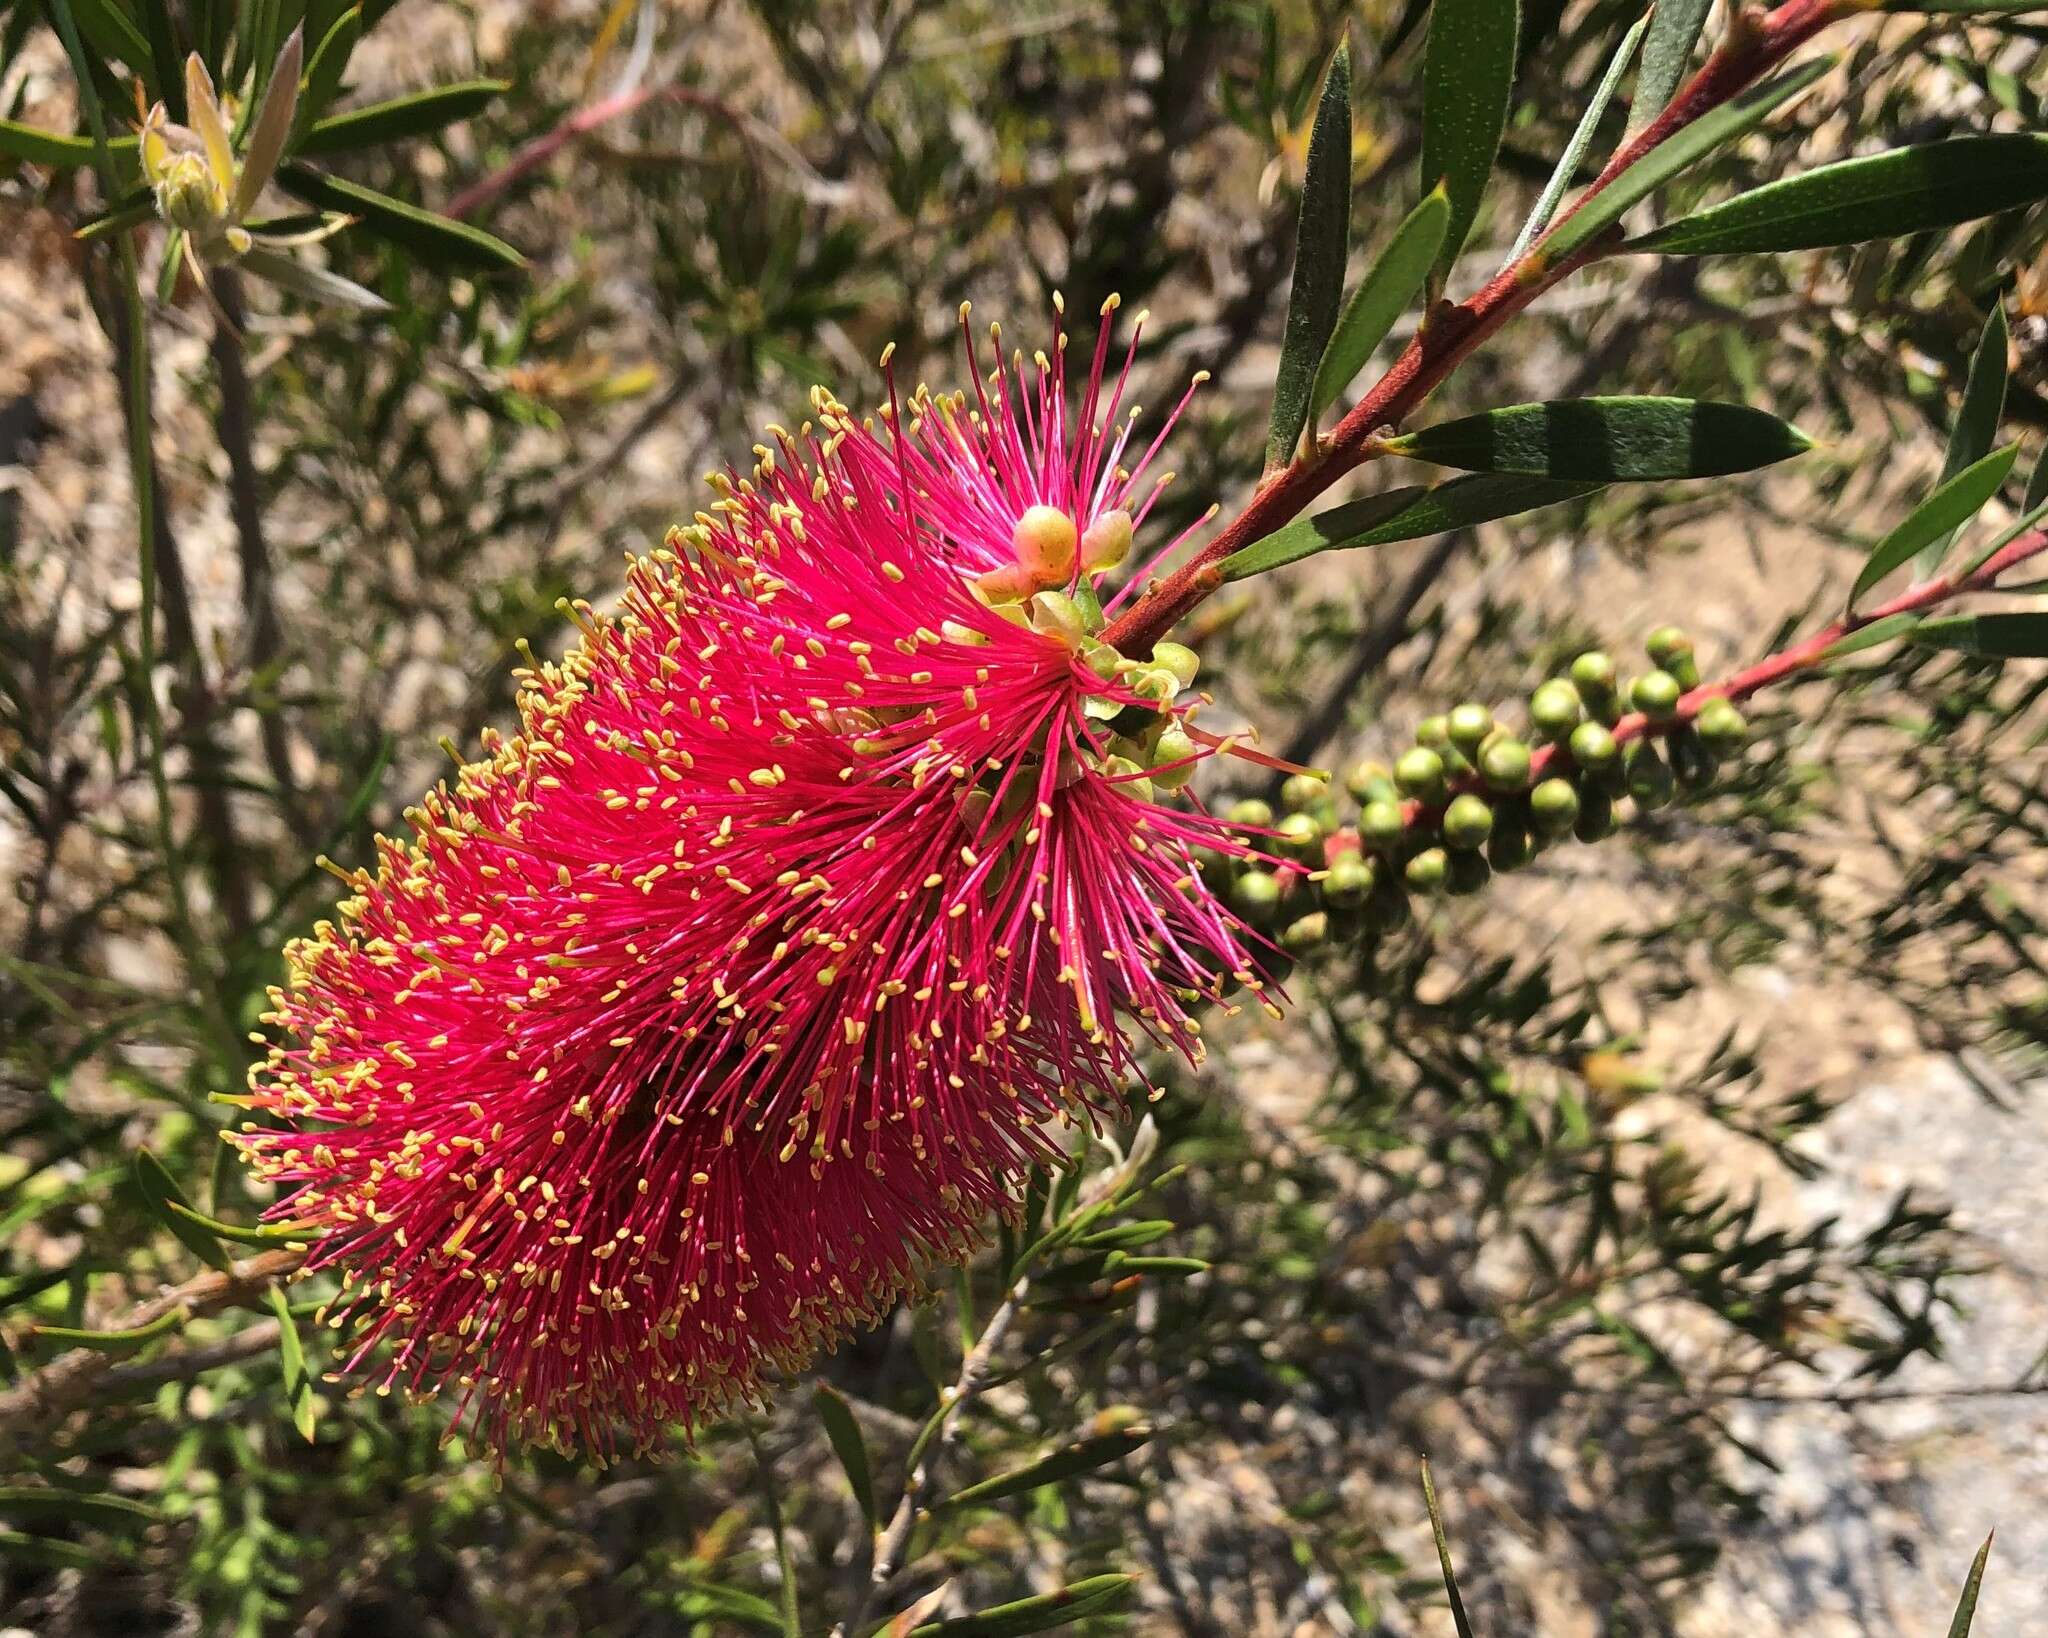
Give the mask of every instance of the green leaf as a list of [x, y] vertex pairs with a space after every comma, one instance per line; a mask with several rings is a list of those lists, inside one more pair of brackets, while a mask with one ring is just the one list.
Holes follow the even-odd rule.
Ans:
[[1275, 382], [1267, 449], [1268, 469], [1290, 464], [1309, 418], [1312, 385], [1341, 302], [1349, 230], [1351, 121], [1349, 43], [1339, 44], [1326, 75], [1312, 130], [1297, 229], [1295, 260], [1283, 344]]
[[1047, 1594], [1038, 1595], [987, 1609], [969, 1616], [921, 1625], [913, 1630], [912, 1638], [1010, 1638], [1050, 1630], [1111, 1609], [1124, 1601], [1136, 1576], [1112, 1574], [1087, 1578]]
[[106, 1567], [104, 1549], [7, 1530], [0, 1530], [0, 1556], [26, 1559], [58, 1567], [103, 1571]]
[[870, 1466], [863, 1435], [844, 1397], [828, 1385], [821, 1383], [814, 1390], [813, 1403], [863, 1514], [872, 1528], [878, 1520]]
[[1652, 149], [1558, 222], [1538, 244], [1544, 259], [1554, 265], [1618, 222], [1631, 207], [1711, 152], [1753, 128], [1833, 67], [1833, 56], [1822, 56], [1770, 81], [1762, 83], [1686, 125]]
[[1776, 181], [1630, 242], [1628, 250], [1688, 255], [1790, 251], [1858, 243], [1943, 228], [2028, 204], [2048, 194], [2048, 134], [2030, 133], [1956, 138], [1838, 162]]
[[[2009, 335], [2001, 303], [1996, 300], [1971, 360], [1958, 413], [1947, 442], [1940, 479], [1948, 479], [1991, 452], [2003, 413], [2007, 382]], [[1933, 573], [1955, 537], [1953, 531], [1936, 539], [1921, 554], [1915, 570], [1923, 578]]]
[[317, 1230], [287, 1226], [247, 1226], [234, 1224], [202, 1214], [181, 1202], [172, 1201], [167, 1208], [173, 1215], [221, 1239], [250, 1244], [272, 1246], [303, 1246], [317, 1238]]
[[86, 1492], [45, 1485], [0, 1485], [0, 1516], [58, 1517], [105, 1529], [130, 1529], [156, 1521], [161, 1516], [158, 1509], [133, 1499], [104, 1492]]
[[317, 122], [321, 114], [339, 93], [343, 76], [361, 32], [362, 11], [358, 4], [340, 14], [321, 37], [309, 64], [297, 116], [302, 131]]
[[120, 1329], [98, 1330], [42, 1325], [33, 1328], [36, 1335], [59, 1342], [109, 1352], [124, 1352], [173, 1333], [182, 1327], [189, 1316], [182, 1307], [167, 1313], [144, 1325]]
[[[169, 1173], [152, 1153], [145, 1149], [136, 1151], [133, 1162], [133, 1177], [145, 1206], [157, 1220], [204, 1262], [218, 1270], [227, 1271], [232, 1266], [230, 1257], [219, 1241], [197, 1216]], [[183, 1216], [170, 1209], [174, 1205], [186, 1207]]]
[[1998, 492], [2017, 458], [2018, 447], [2014, 444], [1981, 459], [1941, 484], [1882, 539], [1872, 550], [1851, 591], [1850, 605], [1894, 570], [1906, 563], [1932, 542], [1944, 538], [1976, 514]]
[[1975, 1556], [1950, 1626], [1948, 1638], [1968, 1638], [1973, 1622], [1982, 1582], [1996, 1531], [1989, 1534]]
[[1405, 486], [1298, 520], [1227, 557], [1217, 566], [1225, 582], [1247, 578], [1326, 551], [1369, 547], [1414, 539], [1501, 518], [1592, 493], [1604, 486], [1595, 481], [1484, 473], [1449, 480], [1432, 486]]
[[238, 264], [246, 273], [312, 301], [370, 312], [388, 312], [391, 305], [373, 291], [328, 269], [293, 259], [286, 255], [258, 247], [244, 253]]
[[1912, 634], [1913, 642], [1982, 656], [2005, 658], [2048, 658], [2048, 612], [2011, 612], [1948, 617], [1923, 621]]
[[88, 242], [124, 231], [155, 219], [156, 211], [154, 197], [149, 189], [141, 188], [125, 196], [99, 214], [88, 219], [75, 230], [73, 237], [80, 242]]
[[1145, 1446], [1155, 1436], [1151, 1425], [1140, 1422], [1128, 1427], [1076, 1441], [1030, 1463], [972, 1484], [953, 1494], [943, 1505], [950, 1507], [981, 1505], [1022, 1492], [1035, 1489], [1103, 1466]]
[[[1520, 231], [1506, 261], [1517, 262], [1552, 219], [1555, 211], [1590, 145], [1608, 105], [1650, 20], [1646, 15], [1631, 28], [1616, 51], [1533, 210]], [[1651, 15], [1661, 15], [1661, 9]]]
[[1473, 1638], [1473, 1631], [1463, 1605], [1451, 1559], [1440, 1507], [1429, 1464], [1425, 1458], [1421, 1465], [1422, 1482], [1441, 1574], [1449, 1600], [1457, 1638]]
[[[67, 168], [93, 163], [96, 155], [95, 143], [91, 137], [50, 131], [16, 121], [0, 119], [0, 156], [56, 168]], [[117, 155], [132, 158], [137, 152], [138, 140], [132, 136], [113, 139], [108, 146]]]
[[508, 80], [478, 79], [436, 87], [318, 120], [308, 129], [294, 151], [300, 155], [322, 155], [351, 152], [435, 131], [473, 116], [510, 87]]
[[293, 161], [282, 168], [278, 180], [291, 193], [319, 207], [358, 217], [369, 231], [409, 249], [431, 264], [516, 268], [526, 265], [520, 252], [489, 233]]
[[1519, 0], [1433, 0], [1425, 56], [1421, 171], [1423, 187], [1445, 186], [1452, 212], [1438, 260], [1440, 272], [1453, 264], [1473, 226], [1497, 153], [1510, 108], [1520, 21]]
[[304, 49], [302, 28], [294, 27], [275, 65], [264, 100], [250, 128], [244, 145], [234, 204], [236, 219], [246, 219], [274, 174], [294, 126]]
[[279, 1349], [285, 1398], [294, 1426], [308, 1443], [314, 1439], [317, 1417], [313, 1383], [307, 1368], [302, 1342], [283, 1287], [273, 1282], [267, 1293], [269, 1305], [279, 1324]]
[[1426, 196], [1402, 222], [1337, 319], [1315, 374], [1307, 421], [1312, 425], [1343, 392], [1426, 282], [1443, 243], [1450, 219], [1448, 196], [1441, 185]]
[[1439, 424], [1386, 441], [1387, 452], [1474, 471], [1600, 481], [1685, 479], [1743, 472], [1784, 460], [1812, 447], [1812, 441], [1794, 427], [1761, 410], [1734, 404], [1666, 397], [1597, 397], [1510, 406]]
[[1642, 128], [1669, 103], [1686, 74], [1710, 7], [1710, 0], [1657, 0], [1649, 16], [1649, 34], [1637, 80], [1629, 125], [1631, 133]]
[[1819, 658], [1824, 662], [1840, 659], [1894, 640], [1909, 633], [1920, 624], [1923, 617], [1917, 613], [1907, 612], [1881, 618], [1846, 635], [1827, 648]]

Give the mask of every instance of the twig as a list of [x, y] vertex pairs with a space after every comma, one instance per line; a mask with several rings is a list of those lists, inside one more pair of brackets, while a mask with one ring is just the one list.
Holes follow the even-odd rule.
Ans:
[[784, 1638], [801, 1638], [802, 1624], [794, 1566], [773, 1469], [752, 1422], [746, 1421], [744, 1430], [754, 1461], [768, 1528], [773, 1540], [779, 1575], [779, 1602]]

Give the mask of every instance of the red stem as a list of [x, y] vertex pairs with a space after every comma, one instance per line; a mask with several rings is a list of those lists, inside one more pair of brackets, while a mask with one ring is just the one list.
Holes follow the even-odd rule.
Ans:
[[[1620, 240], [1612, 229], [1555, 266], [1545, 265], [1542, 240], [1463, 303], [1438, 305], [1394, 363], [1323, 442], [1265, 481], [1235, 520], [1180, 569], [1149, 588], [1103, 632], [1103, 640], [1126, 653], [1144, 653], [1221, 584], [1220, 561], [1290, 521], [1337, 480], [1377, 454], [1376, 435], [1403, 422], [1471, 353], [1540, 294], [1601, 257]], [[1728, 37], [1665, 109], [1611, 159], [1598, 178], [1552, 224], [1553, 231], [1651, 148], [1736, 94], [1831, 21], [1863, 8], [1846, 0], [1789, 0], [1766, 18], [1740, 11]]]

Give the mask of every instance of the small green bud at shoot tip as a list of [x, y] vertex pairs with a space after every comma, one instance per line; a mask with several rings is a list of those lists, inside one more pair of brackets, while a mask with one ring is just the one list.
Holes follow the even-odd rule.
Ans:
[[1230, 824], [1253, 829], [1270, 829], [1274, 822], [1274, 811], [1268, 802], [1258, 798], [1242, 798], [1234, 802], [1226, 811], [1225, 818]]
[[1630, 699], [1633, 708], [1653, 722], [1663, 723], [1675, 720], [1682, 691], [1677, 679], [1667, 671], [1653, 670], [1636, 679], [1631, 686]]
[[1415, 731], [1415, 740], [1418, 745], [1431, 748], [1440, 749], [1449, 743], [1448, 719], [1440, 714], [1422, 719], [1417, 725]]
[[1449, 874], [1449, 859], [1444, 849], [1433, 847], [1418, 852], [1409, 859], [1404, 868], [1404, 878], [1410, 888], [1420, 892], [1435, 892], [1443, 886]]
[[1618, 748], [1612, 734], [1605, 725], [1595, 722], [1586, 722], [1572, 732], [1567, 743], [1567, 748], [1575, 764], [1590, 773], [1601, 773], [1613, 767], [1617, 760]]
[[1482, 704], [1468, 702], [1456, 706], [1445, 719], [1449, 740], [1468, 758], [1472, 757], [1496, 726], [1492, 711]]
[[1281, 786], [1281, 800], [1283, 808], [1294, 813], [1306, 812], [1323, 800], [1327, 788], [1325, 782], [1308, 773], [1297, 773], [1288, 777]]
[[1531, 755], [1527, 746], [1517, 739], [1506, 737], [1495, 739], [1486, 745], [1480, 755], [1479, 772], [1492, 789], [1502, 792], [1517, 792], [1526, 788], [1530, 777]]
[[1703, 703], [1696, 718], [1695, 726], [1703, 742], [1716, 753], [1724, 755], [1737, 751], [1745, 744], [1748, 736], [1748, 724], [1739, 709], [1725, 697], [1718, 696]]
[[1683, 690], [1698, 686], [1699, 679], [1693, 641], [1682, 629], [1674, 625], [1665, 625], [1651, 632], [1645, 642], [1646, 652], [1654, 664], [1675, 677]]
[[1578, 689], [1565, 678], [1553, 678], [1540, 685], [1530, 697], [1530, 715], [1533, 726], [1548, 739], [1555, 741], [1566, 739], [1582, 720], [1582, 704]]
[[1126, 559], [1132, 544], [1134, 531], [1133, 520], [1127, 511], [1117, 509], [1099, 515], [1081, 535], [1079, 546], [1082, 566], [1085, 572], [1096, 573], [1117, 567]]
[[1395, 764], [1394, 776], [1398, 788], [1404, 793], [1433, 806], [1443, 803], [1447, 794], [1444, 760], [1436, 751], [1424, 746], [1417, 746], [1404, 753]]
[[1572, 829], [1581, 812], [1581, 799], [1575, 786], [1567, 779], [1555, 777], [1541, 780], [1531, 792], [1529, 801], [1532, 824], [1539, 833], [1546, 836], [1561, 836]]
[[1605, 702], [1611, 698], [1615, 689], [1616, 669], [1612, 658], [1603, 651], [1594, 650], [1578, 655], [1570, 669], [1570, 679], [1583, 699], [1589, 702]]
[[1406, 835], [1406, 826], [1400, 806], [1392, 799], [1368, 802], [1361, 812], [1358, 829], [1365, 845], [1381, 852], [1391, 851], [1401, 845]]
[[1231, 889], [1234, 906], [1248, 918], [1258, 919], [1277, 906], [1281, 897], [1281, 881], [1274, 872], [1251, 868], [1240, 875]]
[[1303, 862], [1320, 864], [1324, 829], [1313, 815], [1296, 812], [1282, 816], [1277, 826], [1285, 849]]
[[1322, 895], [1326, 903], [1341, 908], [1356, 907], [1369, 896], [1377, 880], [1377, 873], [1372, 863], [1355, 852], [1343, 852], [1333, 860], [1320, 884]]
[[1018, 565], [1040, 587], [1064, 585], [1072, 575], [1078, 536], [1074, 520], [1055, 507], [1040, 504], [1029, 507], [1018, 520], [1013, 530], [1012, 547]]
[[1445, 842], [1454, 849], [1469, 851], [1483, 846], [1494, 829], [1494, 814], [1491, 806], [1484, 798], [1466, 792], [1453, 798], [1442, 817], [1442, 832]]
[[1160, 733], [1153, 748], [1153, 782], [1166, 791], [1176, 791], [1184, 787], [1192, 777], [1197, 767], [1198, 747], [1180, 724], [1175, 721], [1167, 724]]

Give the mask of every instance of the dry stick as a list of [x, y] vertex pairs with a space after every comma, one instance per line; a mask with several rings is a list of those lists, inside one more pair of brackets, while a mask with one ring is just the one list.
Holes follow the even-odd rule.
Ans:
[[959, 1440], [959, 1414], [985, 1384], [993, 1356], [1020, 1310], [1031, 1281], [1027, 1274], [1013, 1283], [964, 1360], [954, 1384], [947, 1390], [933, 1434], [925, 1435], [926, 1454], [913, 1447], [914, 1464], [890, 1521], [876, 1541], [869, 1573], [855, 1591], [849, 1612], [833, 1625], [830, 1638], [844, 1638], [859, 1631], [873, 1603], [900, 1569], [916, 1522], [941, 1462]]
[[[1380, 453], [1379, 436], [1404, 420], [1481, 345], [1544, 292], [1610, 253], [1620, 242], [1620, 229], [1610, 228], [1555, 265], [1545, 259], [1546, 236], [1463, 303], [1439, 303], [1390, 368], [1324, 441], [1266, 480], [1234, 522], [1176, 572], [1152, 586], [1102, 633], [1104, 641], [1128, 653], [1146, 653], [1176, 622], [1222, 585], [1221, 560], [1291, 521], [1342, 476]], [[1868, 9], [1854, 0], [1789, 0], [1766, 18], [1742, 12], [1730, 35], [1662, 113], [1614, 155], [1600, 175], [1551, 225], [1551, 233], [1657, 144], [1734, 96], [1830, 22]]]
[[[233, 1264], [229, 1270], [212, 1269], [132, 1308], [109, 1329], [128, 1330], [146, 1326], [182, 1310], [189, 1321], [235, 1306], [248, 1306], [264, 1298], [273, 1283], [298, 1271], [308, 1254], [304, 1249], [276, 1248]], [[0, 1436], [11, 1440], [36, 1423], [50, 1424], [89, 1400], [95, 1387], [112, 1373], [118, 1361], [103, 1351], [81, 1346], [28, 1373], [0, 1395]]]

